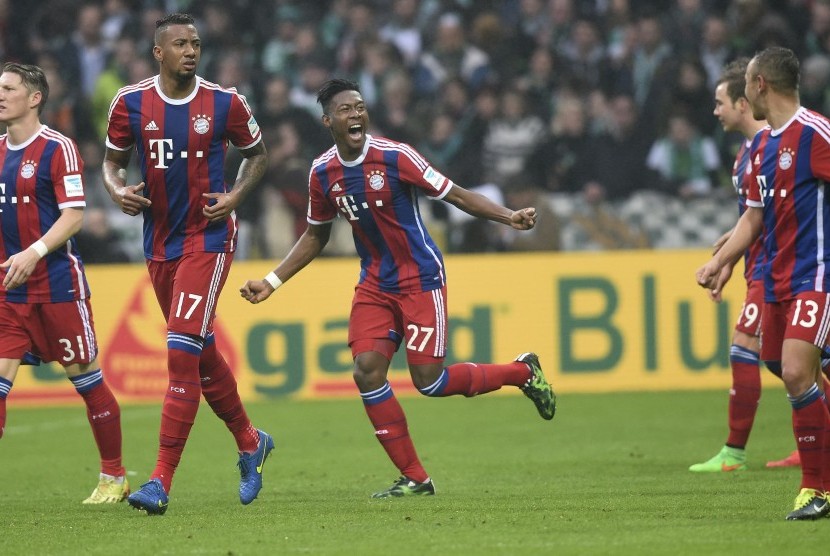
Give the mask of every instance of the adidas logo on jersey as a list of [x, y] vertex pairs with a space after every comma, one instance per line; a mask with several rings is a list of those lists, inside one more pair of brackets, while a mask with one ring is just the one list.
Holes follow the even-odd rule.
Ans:
[[145, 126], [144, 130], [147, 131], [158, 131], [159, 129], [157, 125], [154, 120], [152, 120]]
[[336, 184], [332, 187], [332, 191], [335, 192], [341, 192], [342, 190], [341, 185], [340, 187], [339, 183], [334, 183]]

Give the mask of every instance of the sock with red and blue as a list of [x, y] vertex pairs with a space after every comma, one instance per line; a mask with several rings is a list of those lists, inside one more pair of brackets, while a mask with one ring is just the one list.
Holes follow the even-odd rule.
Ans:
[[815, 382], [809, 389], [797, 397], [787, 395], [793, 409], [793, 431], [801, 460], [802, 476], [801, 488], [810, 488], [823, 491], [823, 463], [825, 435], [827, 428], [827, 422], [830, 417], [822, 394]]
[[372, 391], [360, 394], [367, 414], [375, 430], [376, 437], [393, 463], [403, 475], [415, 481], [422, 482], [427, 481], [429, 477], [420, 462], [409, 434], [406, 417], [388, 382], [381, 387]]
[[730, 393], [728, 414], [729, 426], [729, 434], [726, 445], [735, 448], [743, 449], [746, 445], [751, 431], [761, 395], [761, 383], [758, 353], [737, 345], [732, 345], [730, 351], [730, 359], [733, 381]]
[[531, 376], [529, 367], [525, 362], [515, 361], [507, 364], [480, 364], [468, 362], [454, 364], [444, 368], [436, 381], [432, 384], [419, 390], [422, 394], [433, 397], [442, 397], [454, 395], [462, 395], [466, 397], [470, 397], [500, 389], [503, 385], [523, 386]]
[[120, 407], [110, 389], [104, 380], [101, 369], [97, 369], [69, 379], [86, 404], [88, 418], [101, 459], [101, 473], [117, 477], [125, 476], [125, 470], [122, 464], [122, 435], [120, 417]]
[[0, 376], [0, 438], [2, 438], [4, 431], [6, 420], [6, 399], [14, 383]]
[[257, 450], [260, 435], [248, 417], [239, 395], [236, 380], [228, 364], [216, 347], [214, 335], [211, 334], [206, 338], [199, 365], [199, 371], [203, 396], [217, 416], [223, 420], [236, 441], [238, 451], [252, 453]]
[[167, 343], [168, 351], [168, 388], [163, 402], [159, 440], [159, 450], [156, 465], [151, 478], [159, 478], [165, 490], [169, 494], [174, 475], [196, 416], [201, 395], [201, 388], [199, 378], [199, 362], [203, 346], [203, 338], [168, 331]]

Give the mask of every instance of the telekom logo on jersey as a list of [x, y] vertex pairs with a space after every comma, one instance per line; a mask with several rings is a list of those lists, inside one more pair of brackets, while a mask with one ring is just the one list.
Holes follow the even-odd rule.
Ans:
[[[160, 169], [168, 169], [167, 162], [172, 161], [175, 155], [172, 139], [149, 139], [150, 160], [156, 160], [155, 168]], [[183, 150], [178, 153], [179, 158], [184, 159], [188, 158], [188, 151]], [[195, 158], [203, 158], [205, 153], [201, 150], [195, 151]]]
[[[0, 183], [0, 213], [4, 212], [3, 211], [2, 205], [10, 201], [13, 204], [17, 204], [18, 200], [17, 196], [13, 196], [7, 201], [6, 194], [6, 183]], [[27, 194], [22, 197], [22, 203], [30, 203], [30, 198]]]

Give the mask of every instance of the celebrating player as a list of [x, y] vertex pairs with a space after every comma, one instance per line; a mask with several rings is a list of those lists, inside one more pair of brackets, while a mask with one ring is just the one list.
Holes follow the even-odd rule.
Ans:
[[[239, 493], [242, 504], [255, 500], [262, 486], [262, 465], [275, 445], [271, 436], [253, 427], [239, 398], [235, 379], [215, 343], [213, 332], [216, 304], [230, 268], [237, 239], [235, 209], [262, 176], [266, 163], [266, 152], [258, 126], [244, 98], [233, 90], [224, 89], [195, 75], [202, 45], [191, 15], [174, 13], [157, 22], [153, 53], [160, 67], [159, 75], [119, 90], [110, 107], [106, 155], [103, 167], [104, 182], [114, 202], [128, 215], [144, 214], [144, 247], [150, 278], [167, 324], [168, 371], [169, 383], [163, 404], [158, 459], [150, 480], [127, 499], [132, 506], [156, 515], [166, 512], [172, 479], [197, 412], [201, 393], [234, 436], [238, 447], [241, 478]], [[244, 158], [234, 186], [229, 192], [223, 180], [227, 141], [237, 147]], [[136, 185], [127, 185], [125, 178], [132, 147], [137, 151], [144, 180]]]
[[739, 220], [731, 236], [713, 258], [696, 272], [698, 284], [719, 295], [734, 265], [741, 255], [762, 233], [767, 267], [764, 272], [765, 304], [763, 312], [761, 358], [766, 362], [781, 362], [782, 377], [792, 406], [793, 429], [802, 469], [801, 489], [787, 520], [816, 519], [830, 514], [828, 491], [830, 487], [830, 418], [827, 396], [818, 388], [821, 378], [820, 357], [830, 329], [830, 276], [826, 264], [830, 249], [826, 240], [830, 235], [830, 219], [826, 210], [825, 184], [830, 178], [830, 122], [824, 116], [801, 107], [799, 97], [799, 63], [794, 53], [787, 48], [770, 47], [755, 55], [748, 64], [745, 76], [745, 95], [756, 120], [766, 119], [770, 125], [755, 136], [750, 149], [751, 175], [746, 210]]
[[122, 461], [122, 441], [119, 405], [105, 382], [98, 360], [98, 350], [90, 301], [90, 293], [83, 267], [73, 236], [81, 229], [85, 199], [82, 176], [83, 163], [76, 145], [72, 140], [42, 124], [39, 118], [50, 93], [44, 72], [37, 66], [7, 63], [0, 78], [0, 120], [8, 132], [0, 137], [0, 182], [3, 186], [0, 202], [0, 277], [0, 409], [0, 438], [3, 433], [6, 417], [6, 400], [23, 358], [28, 362], [53, 361], [62, 365], [69, 379], [86, 404], [87, 414], [100, 455], [101, 465], [98, 485], [83, 504], [119, 503], [130, 493]]
[[428, 234], [419, 213], [417, 198], [419, 192], [431, 199], [442, 199], [469, 213], [522, 230], [532, 229], [537, 219], [534, 207], [511, 211], [457, 185], [439, 173], [411, 146], [368, 134], [369, 116], [357, 84], [336, 78], [325, 83], [316, 96], [323, 109], [322, 123], [329, 129], [336, 144], [313, 162], [309, 182], [308, 227], [282, 262], [262, 280], [249, 281], [240, 289], [242, 296], [254, 304], [262, 301], [319, 255], [329, 239], [332, 222], [339, 213], [349, 221], [361, 263], [360, 279], [353, 299], [349, 325], [349, 343], [355, 363], [354, 378], [378, 440], [402, 475], [390, 488], [373, 494], [374, 498], [435, 494], [435, 486], [420, 462], [408, 432], [406, 417], [387, 380], [390, 359], [403, 341], [413, 382], [423, 395], [438, 397], [459, 394], [472, 397], [510, 385], [519, 387], [533, 401], [542, 418], [550, 420], [555, 416], [555, 397], [534, 353], [525, 353], [509, 364], [457, 363], [444, 368], [446, 344], [446, 277], [441, 253]]

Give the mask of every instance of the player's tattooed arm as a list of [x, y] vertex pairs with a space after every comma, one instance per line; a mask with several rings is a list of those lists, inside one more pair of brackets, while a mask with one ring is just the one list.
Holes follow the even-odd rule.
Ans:
[[211, 222], [224, 221], [230, 214], [245, 198], [261, 179], [267, 167], [267, 152], [262, 140], [257, 145], [239, 152], [243, 157], [235, 183], [232, 189], [226, 193], [206, 193], [202, 195], [208, 200], [203, 210], [204, 216]]

